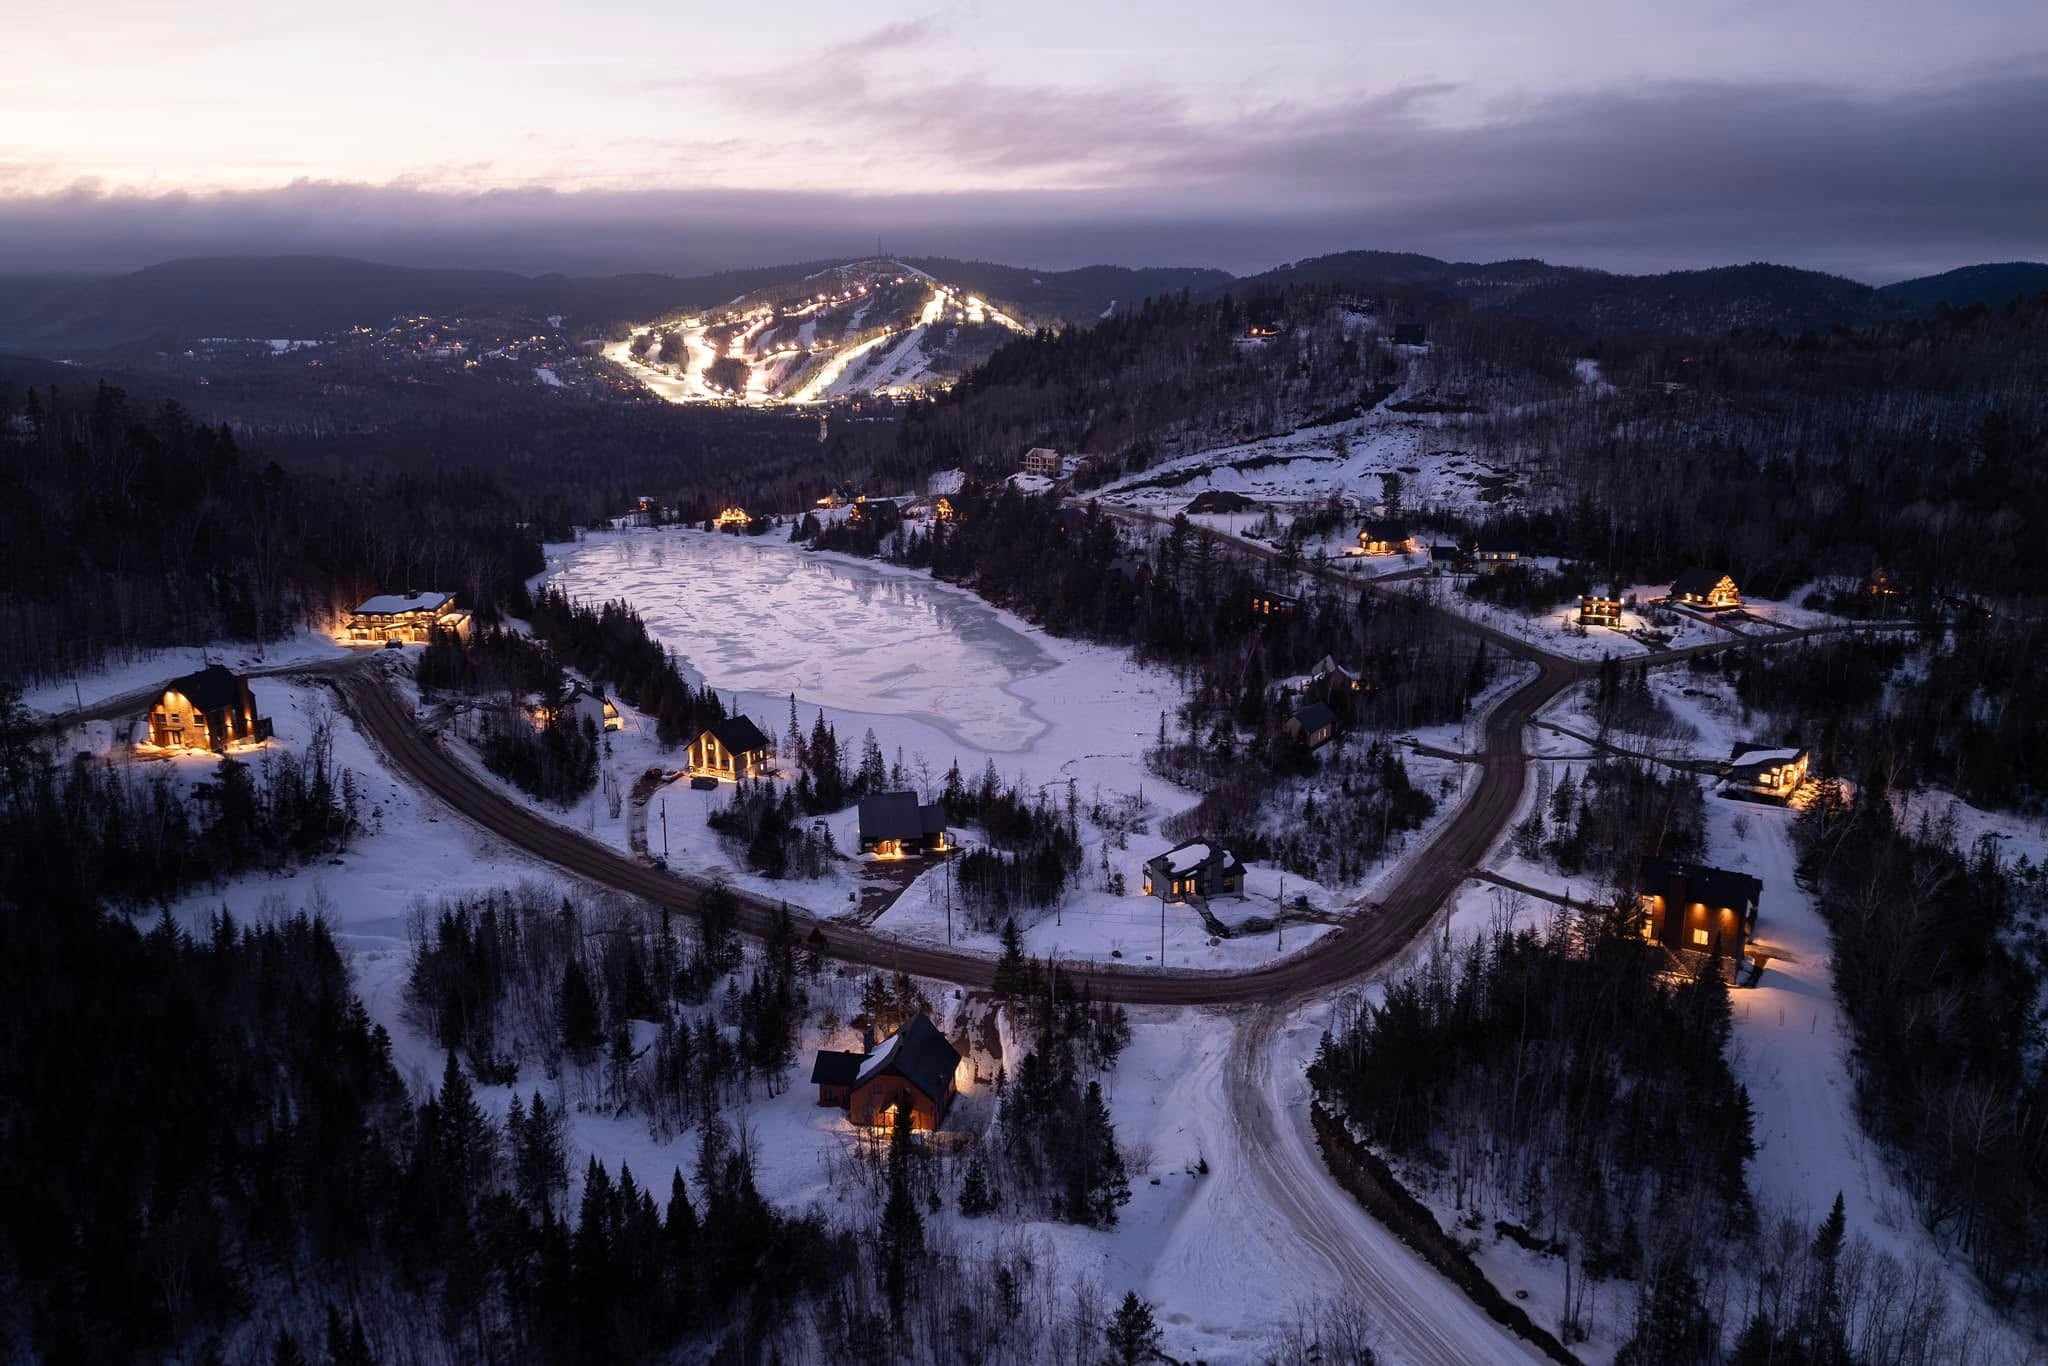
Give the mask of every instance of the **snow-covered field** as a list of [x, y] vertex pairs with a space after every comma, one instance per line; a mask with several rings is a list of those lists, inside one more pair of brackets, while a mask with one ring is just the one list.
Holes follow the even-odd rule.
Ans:
[[67, 679], [45, 683], [24, 691], [22, 701], [29, 709], [47, 714], [69, 713], [81, 705], [88, 708], [150, 688], [218, 662], [238, 671], [278, 668], [337, 659], [362, 650], [339, 643], [325, 633], [301, 630], [285, 638], [263, 644], [224, 642], [203, 646], [139, 652], [120, 662]]
[[1178, 457], [1106, 487], [1099, 496], [1111, 503], [1170, 517], [1207, 489], [1225, 490], [1265, 502], [1295, 504], [1321, 501], [1334, 493], [1364, 509], [1380, 503], [1384, 494], [1383, 475], [1394, 474], [1400, 479], [1401, 504], [1414, 521], [1434, 510], [1475, 518], [1495, 509], [1511, 509], [1524, 504], [1529, 492], [1519, 472], [1495, 466], [1463, 449], [1467, 444], [1454, 419], [1439, 416], [1394, 414], [1381, 408], [1355, 419]]

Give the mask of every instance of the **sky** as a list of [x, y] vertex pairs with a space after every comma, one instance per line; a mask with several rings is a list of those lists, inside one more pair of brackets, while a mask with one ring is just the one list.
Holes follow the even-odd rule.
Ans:
[[702, 270], [873, 250], [974, 256], [1053, 268], [1105, 261], [1254, 270], [1324, 251], [1371, 247], [1478, 260], [1521, 256], [1640, 272], [1768, 258], [1880, 281], [1976, 261], [2048, 257], [2048, 10], [2040, 0], [1748, 0], [1696, 3], [1369, 0], [971, 3], [915, 9], [784, 1], [772, 6], [503, 0], [487, 9], [370, 0], [344, 7], [111, 1], [14, 15], [0, 100], [0, 271], [131, 269], [177, 255], [335, 251], [407, 263], [545, 270]]

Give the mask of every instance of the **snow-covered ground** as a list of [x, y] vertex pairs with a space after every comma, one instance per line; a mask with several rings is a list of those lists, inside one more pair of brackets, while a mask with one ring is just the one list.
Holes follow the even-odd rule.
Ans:
[[219, 642], [212, 645], [137, 652], [126, 660], [67, 679], [43, 683], [23, 692], [22, 702], [32, 710], [53, 715], [71, 712], [81, 706], [88, 708], [162, 684], [216, 662], [235, 670], [270, 669], [337, 659], [362, 650], [342, 644], [325, 634], [303, 629], [280, 640], [265, 643]]
[[[2028, 1360], [2023, 1344], [1990, 1308], [1966, 1268], [1946, 1258], [1918, 1221], [1907, 1194], [1857, 1121], [1848, 1066], [1849, 1028], [1832, 987], [1830, 931], [1797, 879], [1789, 809], [1715, 799], [1706, 802], [1708, 864], [1751, 873], [1764, 883], [1755, 944], [1772, 955], [1756, 986], [1733, 992], [1734, 1030], [1730, 1061], [1754, 1104], [1756, 1153], [1748, 1172], [1761, 1207], [1816, 1222], [1840, 1191], [1851, 1230], [1903, 1262], [1939, 1264], [1959, 1324], [1974, 1319], [1992, 1359]], [[1651, 674], [1653, 692], [1696, 736], [1665, 746], [1673, 757], [1720, 758], [1749, 731], [1724, 683], [1673, 669]], [[2048, 829], [2037, 822], [1980, 812], [1941, 796], [1921, 794], [1899, 805], [1912, 818], [1925, 808], [1935, 820], [1953, 804], [1959, 840], [1982, 830], [2005, 834], [2011, 855], [2048, 850]], [[1525, 1285], [1551, 1315], [1562, 1294], [1557, 1263], [1493, 1239], [1478, 1257], [1498, 1286]], [[1601, 891], [1596, 878], [1567, 879], [1545, 864], [1514, 856], [1507, 831], [1484, 866], [1527, 885], [1581, 899]], [[1475, 881], [1457, 899], [1453, 923], [1460, 937], [1486, 929], [1515, 896]], [[1572, 690], [1542, 717], [1593, 735], [1583, 690]], [[1584, 761], [1543, 760], [1553, 782], [1583, 775]], [[1545, 734], [1542, 753], [1585, 755], [1584, 744]], [[1523, 925], [1553, 913], [1550, 903], [1523, 899]], [[1537, 801], [1538, 783], [1530, 782], [1516, 821]]]
[[1401, 505], [1415, 518], [1436, 510], [1473, 518], [1522, 505], [1529, 493], [1520, 472], [1496, 466], [1464, 449], [1467, 443], [1454, 421], [1440, 416], [1403, 416], [1381, 408], [1355, 419], [1178, 457], [1109, 485], [1100, 495], [1105, 501], [1161, 515], [1173, 515], [1205, 490], [1226, 490], [1266, 502], [1309, 503], [1337, 494], [1364, 510], [1382, 502], [1387, 473], [1400, 479]]

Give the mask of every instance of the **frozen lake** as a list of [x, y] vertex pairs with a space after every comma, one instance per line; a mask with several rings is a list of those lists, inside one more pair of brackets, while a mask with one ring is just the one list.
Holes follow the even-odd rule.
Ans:
[[786, 695], [843, 712], [917, 719], [976, 749], [995, 754], [1026, 752], [1050, 727], [1016, 683], [1053, 669], [1062, 662], [977, 599], [924, 578], [838, 557], [805, 553], [781, 541], [686, 532], [597, 536], [554, 552], [548, 578], [575, 598], [593, 603], [623, 598], [641, 614], [650, 632], [720, 691], [734, 691], [774, 731], [784, 722]]

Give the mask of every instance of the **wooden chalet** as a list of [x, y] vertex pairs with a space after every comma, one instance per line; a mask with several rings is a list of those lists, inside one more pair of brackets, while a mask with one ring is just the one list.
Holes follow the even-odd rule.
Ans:
[[908, 1109], [912, 1130], [928, 1132], [939, 1128], [956, 1094], [960, 1054], [926, 1016], [918, 1015], [878, 1046], [864, 1053], [820, 1049], [814, 1060], [812, 1081], [818, 1088], [818, 1105], [845, 1108], [851, 1123], [867, 1127], [893, 1127], [898, 1110]]
[[1331, 707], [1321, 702], [1310, 702], [1297, 709], [1283, 724], [1283, 731], [1292, 738], [1304, 739], [1311, 750], [1321, 748], [1334, 738], [1337, 728], [1337, 715]]
[[1607, 596], [1599, 594], [1581, 595], [1578, 621], [1583, 626], [1599, 626], [1620, 630], [1622, 624], [1622, 600], [1617, 596]]
[[914, 791], [898, 791], [872, 795], [861, 800], [858, 815], [858, 840], [860, 851], [887, 858], [943, 853], [949, 848], [944, 809], [936, 803], [920, 803]]
[[772, 746], [768, 738], [750, 718], [741, 715], [724, 719], [700, 732], [689, 745], [689, 765], [693, 774], [733, 780], [761, 776], [769, 771]]
[[1406, 524], [1398, 522], [1367, 523], [1359, 532], [1358, 542], [1362, 554], [1376, 556], [1408, 553], [1418, 548], [1417, 542]]
[[1762, 883], [1751, 875], [1694, 864], [1663, 860], [1646, 860], [1642, 867], [1637, 888], [1643, 918], [1641, 927], [1644, 937], [1673, 949], [1696, 953], [1718, 952], [1730, 960], [1740, 959], [1756, 926]]
[[147, 714], [148, 744], [160, 749], [225, 752], [231, 744], [260, 742], [272, 737], [272, 720], [259, 715], [247, 679], [217, 663], [171, 681], [151, 705]]
[[1739, 588], [1731, 577], [1717, 570], [1695, 568], [1684, 572], [1675, 579], [1670, 590], [1669, 602], [1701, 610], [1716, 611], [1741, 607]]
[[1033, 447], [1024, 454], [1020, 462], [1020, 472], [1057, 480], [1062, 474], [1063, 458], [1056, 450], [1046, 447]]
[[1168, 902], [1202, 900], [1224, 895], [1243, 896], [1244, 867], [1232, 852], [1223, 846], [1197, 839], [1184, 842], [1147, 861], [1144, 867], [1143, 893]]
[[1806, 779], [1810, 764], [1809, 752], [1803, 747], [1770, 747], [1751, 744], [1739, 743], [1733, 746], [1724, 775], [1729, 784], [1759, 796], [1781, 799], [1789, 798]]
[[1519, 561], [1519, 550], [1499, 547], [1482, 547], [1474, 550], [1472, 557], [1482, 568], [1513, 564]]
[[745, 509], [733, 504], [722, 509], [713, 520], [715, 528], [720, 532], [739, 533], [745, 532], [752, 519]]
[[1268, 589], [1253, 589], [1249, 598], [1249, 608], [1253, 615], [1288, 618], [1299, 614], [1302, 601], [1295, 595]]
[[399, 642], [424, 643], [435, 628], [465, 633], [470, 620], [469, 614], [455, 606], [455, 595], [447, 592], [429, 591], [378, 595], [365, 600], [350, 614], [344, 633], [347, 641], [360, 643]]

